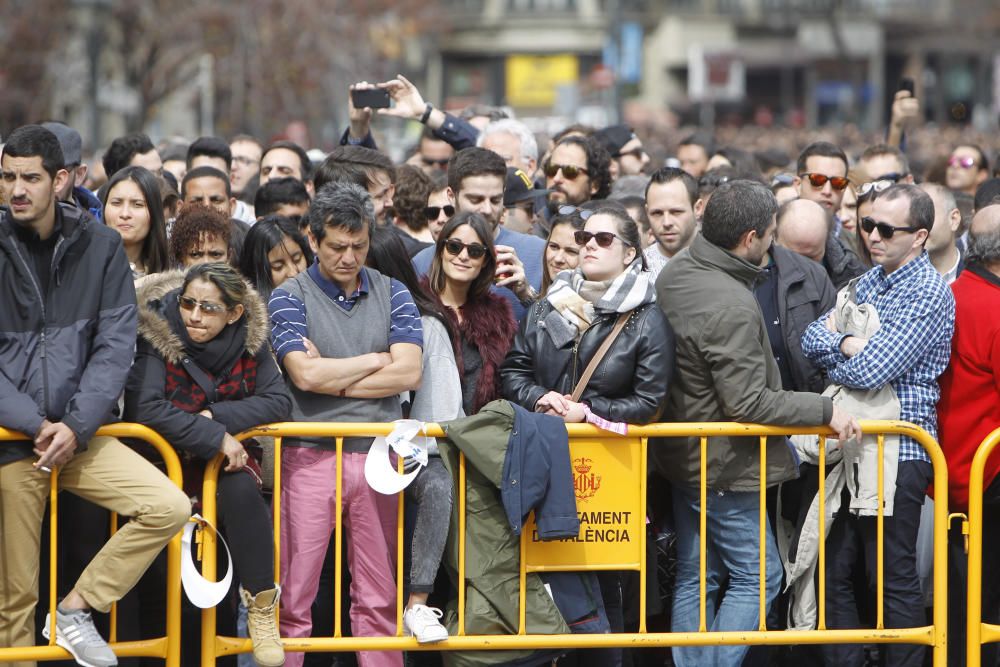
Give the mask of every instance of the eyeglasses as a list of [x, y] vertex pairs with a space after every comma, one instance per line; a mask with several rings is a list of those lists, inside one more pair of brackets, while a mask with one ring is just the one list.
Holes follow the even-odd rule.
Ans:
[[453, 216], [455, 212], [454, 206], [450, 205], [446, 205], [442, 206], [428, 206], [424, 208], [424, 215], [427, 220], [436, 220], [443, 210], [447, 218], [449, 218]]
[[180, 308], [187, 311], [193, 311], [199, 307], [204, 314], [214, 315], [222, 313], [226, 311], [226, 307], [224, 305], [211, 302], [200, 302], [191, 297], [185, 296], [180, 296], [178, 300]]
[[259, 164], [259, 161], [250, 158], [245, 156], [233, 156], [231, 162], [232, 163], [239, 164], [246, 167], [255, 166]]
[[576, 244], [582, 247], [586, 245], [593, 238], [599, 247], [604, 248], [610, 247], [615, 239], [621, 240], [624, 245], [631, 247], [631, 244], [616, 234], [609, 232], [599, 232], [595, 233], [579, 230], [574, 233], [574, 240]]
[[833, 177], [817, 173], [804, 173], [799, 175], [808, 179], [812, 187], [817, 188], [824, 187], [828, 181], [834, 190], [844, 190], [848, 185], [850, 181], [847, 177], [833, 176]]
[[563, 204], [557, 210], [559, 215], [566, 216], [577, 214], [581, 219], [585, 221], [593, 215], [594, 211], [590, 209], [582, 209], [573, 205]]
[[861, 226], [865, 233], [870, 234], [873, 230], [877, 229], [880, 237], [887, 240], [892, 238], [896, 232], [901, 232], [912, 233], [918, 231], [923, 228], [917, 227], [896, 227], [883, 222], [876, 222], [873, 218], [865, 216], [861, 221]]
[[588, 174], [589, 172], [586, 168], [570, 165], [550, 164], [545, 165], [544, 172], [548, 178], [554, 178], [561, 169], [564, 177], [570, 180], [574, 180], [581, 174]]
[[457, 239], [452, 238], [447, 240], [444, 245], [445, 251], [449, 254], [458, 257], [462, 252], [464, 248], [467, 252], [469, 259], [479, 259], [485, 256], [487, 251], [486, 247], [480, 244], [476, 243], [467, 244]]
[[969, 169], [976, 165], [976, 159], [972, 157], [965, 157], [951, 156], [948, 161], [948, 166], [955, 167], [960, 167], [964, 169]]
[[867, 182], [863, 184], [858, 191], [858, 197], [864, 197], [873, 193], [878, 194], [895, 184], [892, 181], [880, 179], [875, 181]]
[[425, 157], [421, 156], [422, 163], [428, 166], [437, 166], [442, 168], [447, 166], [451, 158], [445, 158], [437, 159]]

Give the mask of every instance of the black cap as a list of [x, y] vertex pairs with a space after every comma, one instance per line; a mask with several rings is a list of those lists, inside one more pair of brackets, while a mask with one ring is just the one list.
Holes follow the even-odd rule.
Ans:
[[509, 207], [521, 202], [534, 199], [540, 196], [547, 195], [551, 190], [534, 188], [531, 178], [522, 170], [514, 167], [508, 167], [506, 181], [504, 196], [504, 206]]
[[42, 124], [43, 127], [53, 133], [57, 138], [62, 149], [64, 157], [64, 167], [81, 164], [82, 160], [82, 139], [80, 134], [74, 129], [60, 122], [47, 122]]
[[625, 125], [614, 125], [602, 129], [596, 132], [593, 136], [608, 152], [613, 157], [618, 157], [622, 148], [636, 136], [631, 128]]
[[1000, 203], [1000, 178], [991, 178], [982, 182], [977, 188], [974, 199], [974, 210], [978, 211], [985, 207], [996, 203]]

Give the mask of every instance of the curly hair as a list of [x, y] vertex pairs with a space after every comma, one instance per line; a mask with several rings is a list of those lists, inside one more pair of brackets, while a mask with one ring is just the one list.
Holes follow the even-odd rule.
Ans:
[[202, 238], [216, 238], [222, 241], [228, 246], [231, 238], [231, 223], [224, 215], [214, 209], [196, 204], [189, 204], [184, 206], [174, 223], [170, 238], [170, 257], [176, 265], [183, 265], [183, 258], [192, 248], [201, 242]]
[[397, 168], [396, 190], [393, 199], [393, 209], [397, 217], [405, 223], [408, 229], [417, 232], [427, 228], [428, 223], [424, 211], [429, 197], [432, 191], [432, 180], [420, 169], [407, 164]]
[[562, 138], [553, 148], [564, 145], [574, 145], [582, 149], [586, 157], [588, 176], [590, 181], [597, 184], [597, 189], [590, 199], [606, 199], [610, 193], [612, 181], [610, 170], [611, 157], [607, 150], [597, 141], [591, 137], [585, 137], [577, 135], [572, 135]]

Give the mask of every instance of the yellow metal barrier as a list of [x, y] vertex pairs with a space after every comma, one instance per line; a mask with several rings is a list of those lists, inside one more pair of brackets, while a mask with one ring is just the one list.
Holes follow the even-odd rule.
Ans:
[[968, 580], [967, 585], [967, 666], [972, 667], [979, 667], [981, 660], [981, 645], [1000, 641], [1000, 625], [982, 622], [983, 525], [983, 501], [985, 465], [1000, 441], [1000, 427], [989, 434], [980, 445], [974, 457], [970, 471], [969, 490]]
[[[180, 615], [181, 595], [180, 569], [181, 535], [177, 534], [167, 546], [166, 632], [165, 637], [126, 642], [117, 642], [117, 605], [113, 605], [111, 613], [111, 635], [107, 641], [117, 657], [148, 657], [164, 659], [166, 667], [180, 667], [181, 631]], [[58, 496], [58, 468], [54, 468], [51, 474], [50, 501], [50, 559], [48, 608], [52, 621], [48, 646], [16, 647], [0, 647], [0, 663], [19, 661], [47, 661], [71, 659], [70, 653], [55, 643], [55, 612], [58, 588], [57, 568]], [[140, 424], [118, 423], [101, 427], [95, 435], [142, 440], [155, 448], [164, 461], [167, 475], [174, 484], [182, 489], [182, 473], [179, 459], [174, 449], [156, 432]], [[0, 442], [31, 439], [20, 433], [0, 428]], [[111, 525], [112, 535], [117, 529], [117, 518], [112, 512]]]
[[[947, 470], [943, 454], [934, 439], [914, 424], [895, 421], [861, 421], [863, 432], [877, 435], [879, 485], [877, 591], [877, 620], [875, 629], [826, 630], [825, 541], [819, 541], [818, 629], [807, 631], [775, 631], [766, 629], [765, 556], [764, 536], [766, 517], [766, 447], [760, 446], [762, 481], [759, 499], [760, 543], [760, 624], [758, 630], [743, 632], [710, 632], [706, 630], [705, 593], [706, 514], [708, 438], [719, 436], [758, 436], [763, 446], [766, 437], [802, 434], [831, 435], [829, 428], [779, 427], [737, 423], [676, 423], [631, 427], [624, 437], [587, 425], [567, 424], [577, 485], [578, 511], [586, 511], [580, 496], [594, 490], [598, 467], [608, 476], [608, 488], [614, 478], [614, 498], [608, 512], [618, 512], [616, 530], [627, 532], [629, 540], [609, 549], [597, 548], [584, 532], [574, 540], [538, 543], [533, 537], [534, 521], [526, 522], [521, 539], [520, 623], [517, 635], [471, 636], [465, 633], [465, 458], [460, 458], [458, 505], [459, 519], [458, 631], [445, 642], [420, 646], [414, 638], [401, 636], [402, 588], [397, 585], [397, 634], [392, 637], [340, 637], [341, 617], [341, 463], [343, 438], [388, 435], [393, 424], [301, 423], [275, 423], [240, 434], [239, 439], [262, 436], [275, 437], [274, 526], [276, 575], [279, 561], [281, 458], [283, 437], [329, 437], [337, 440], [337, 512], [335, 526], [335, 636], [282, 639], [289, 651], [444, 650], [487, 650], [565, 648], [862, 643], [926, 645], [932, 647], [934, 667], [945, 667], [947, 654]], [[701, 594], [699, 632], [646, 633], [645, 582], [646, 451], [648, 438], [698, 437], [701, 443]], [[886, 629], [884, 625], [882, 484], [884, 440], [886, 434], [906, 435], [922, 445], [931, 459], [934, 473], [934, 593], [933, 624], [924, 627]], [[525, 628], [526, 573], [558, 570], [638, 570], [640, 578], [640, 632], [593, 635], [530, 635]], [[217, 657], [251, 651], [250, 639], [216, 636], [214, 608], [203, 612], [202, 667], [214, 665]], [[205, 517], [214, 522], [217, 477], [223, 460], [220, 456], [206, 469], [203, 505]], [[216, 577], [216, 543], [209, 531], [205, 531], [203, 573], [209, 580]], [[402, 580], [402, 525], [400, 521], [397, 550], [397, 581]], [[429, 425], [427, 435], [437, 437], [445, 435], [438, 425]], [[819, 498], [825, 498], [825, 477], [819, 476]], [[825, 512], [819, 512], [819, 535], [825, 532]], [[819, 468], [825, 470], [825, 450], [821, 446]]]

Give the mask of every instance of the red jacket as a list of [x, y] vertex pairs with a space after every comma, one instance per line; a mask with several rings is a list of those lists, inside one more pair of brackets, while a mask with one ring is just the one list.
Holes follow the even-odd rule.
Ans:
[[[974, 265], [966, 269], [952, 285], [956, 306], [955, 330], [952, 342], [952, 354], [949, 366], [940, 379], [941, 397], [938, 404], [939, 440], [947, 461], [949, 474], [949, 495], [952, 511], [967, 510], [969, 492], [968, 485], [972, 460], [980, 444], [986, 436], [1000, 425], [1000, 278]], [[1000, 451], [987, 462], [983, 484], [987, 487], [1000, 470]]]

